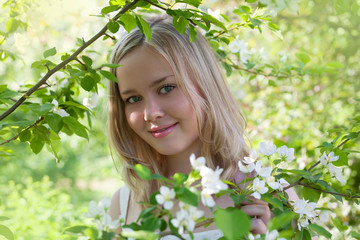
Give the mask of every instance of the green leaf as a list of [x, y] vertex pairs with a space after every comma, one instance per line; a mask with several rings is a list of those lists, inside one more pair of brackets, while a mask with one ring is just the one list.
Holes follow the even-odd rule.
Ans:
[[303, 228], [301, 231], [297, 231], [295, 236], [295, 240], [311, 240], [311, 236], [308, 230]]
[[116, 83], [118, 82], [118, 80], [111, 72], [103, 70], [100, 70], [101, 75], [102, 75], [106, 78]]
[[241, 204], [247, 197], [247, 195], [245, 194], [239, 194], [241, 195], [235, 194], [231, 194], [230, 196], [235, 204]]
[[184, 184], [184, 182], [188, 179], [188, 175], [183, 173], [175, 173], [173, 177], [175, 181], [175, 185], [180, 185]]
[[107, 24], [107, 28], [113, 33], [116, 33], [119, 29], [120, 26], [118, 22], [114, 21], [112, 21]]
[[81, 56], [81, 57], [87, 67], [90, 68], [92, 67], [93, 60], [89, 57], [85, 55]]
[[202, 0], [176, 0], [176, 3], [185, 3], [191, 5], [195, 7], [199, 7], [200, 3], [201, 5]]
[[116, 67], [119, 67], [123, 65], [115, 64], [102, 64], [101, 67], [118, 68]]
[[305, 66], [310, 60], [310, 58], [307, 54], [303, 53], [296, 53], [295, 55]]
[[113, 6], [108, 6], [104, 7], [101, 11], [101, 14], [105, 14], [104, 15], [117, 10], [119, 7], [118, 5], [111, 5]]
[[76, 119], [72, 117], [68, 116], [69, 117], [63, 117], [62, 119], [65, 124], [77, 135], [86, 139], [89, 140], [87, 132], [85, 126], [84, 126]]
[[307, 178], [311, 178], [312, 176], [312, 174], [311, 173], [304, 170], [290, 169], [292, 170], [284, 169], [278, 169], [278, 172], [282, 172], [291, 173], [302, 176], [302, 177]]
[[268, 225], [269, 230], [278, 229], [285, 227], [291, 223], [291, 221], [297, 217], [297, 214], [293, 212], [285, 212], [271, 219]]
[[159, 235], [155, 233], [150, 231], [139, 230], [137, 231], [130, 231], [122, 232], [121, 235], [127, 237], [136, 239], [141, 240], [154, 240], [159, 239]]
[[4, 91], [0, 93], [0, 99], [8, 99], [13, 97], [19, 95], [19, 93], [8, 89], [4, 90]]
[[318, 202], [319, 198], [320, 200], [321, 193], [318, 191], [305, 187], [304, 187], [302, 191], [302, 195], [305, 199], [310, 201], [313, 202]]
[[217, 209], [214, 213], [216, 226], [224, 233], [225, 238], [229, 240], [233, 240], [240, 239], [249, 233], [251, 225], [251, 222], [249, 216], [242, 211], [236, 208], [228, 207], [230, 208], [224, 209]]
[[51, 67], [51, 66], [55, 66], [56, 65], [52, 62], [48, 60], [43, 59], [43, 60], [36, 61], [31, 64], [31, 68], [37, 68], [39, 69], [46, 68], [46, 66]]
[[329, 232], [324, 228], [316, 224], [309, 224], [308, 227], [310, 229], [327, 238], [327, 239], [331, 239], [332, 235], [330, 232]]
[[283, 203], [277, 198], [275, 198], [270, 195], [262, 195], [262, 199], [270, 204], [275, 207], [281, 210], [282, 211], [284, 211], [283, 207]]
[[30, 130], [26, 130], [22, 131], [19, 135], [19, 138], [21, 142], [25, 142], [30, 140], [31, 138], [31, 134]]
[[50, 113], [45, 116], [45, 120], [52, 130], [57, 133], [60, 131], [63, 126], [63, 124], [62, 117], [60, 115], [52, 113]]
[[149, 24], [139, 15], [137, 15], [136, 18], [136, 23], [139, 28], [144, 35], [146, 36], [147, 41], [148, 43], [151, 39], [152, 35], [152, 31]]
[[9, 220], [11, 218], [4, 216], [0, 216], [0, 221]]
[[332, 220], [332, 222], [337, 229], [341, 232], [345, 231], [349, 228], [348, 227], [347, 225], [343, 225], [340, 219], [339, 221], [339, 218], [331, 218]]
[[35, 134], [30, 141], [30, 147], [32, 151], [36, 154], [38, 154], [42, 149], [45, 143], [44, 139], [39, 136], [40, 135]]
[[43, 54], [44, 58], [46, 58], [50, 56], [53, 56], [57, 53], [56, 48], [57, 47], [53, 47], [53, 48], [46, 50]]
[[345, 152], [339, 149], [334, 149], [334, 154], [337, 156], [339, 156], [339, 159], [336, 161], [331, 163], [334, 164], [336, 166], [348, 166], [348, 153]]
[[186, 30], [186, 26], [188, 25], [189, 21], [185, 18], [181, 16], [175, 15], [177, 16], [173, 16], [173, 25], [178, 32], [184, 35]]
[[83, 225], [76, 225], [72, 226], [65, 228], [64, 232], [67, 233], [65, 232], [72, 233], [83, 233], [88, 227], [89, 229], [89, 226]]
[[150, 180], [152, 179], [152, 175], [149, 168], [146, 167], [140, 164], [136, 164], [134, 167], [134, 169], [139, 177], [143, 179], [144, 180]]
[[[326, 182], [322, 180], [319, 180], [318, 183], [319, 184], [323, 186], [327, 191], [335, 193], [339, 193], [335, 190], [337, 189], [335, 189]], [[338, 201], [342, 202], [342, 196], [336, 195], [337, 194], [332, 194]]]
[[337, 14], [339, 15], [344, 13], [348, 11], [349, 11], [351, 2], [351, 0], [335, 0], [334, 2], [334, 6], [336, 13]]
[[176, 198], [181, 201], [189, 204], [196, 207], [198, 206], [198, 202], [199, 200], [198, 195], [192, 192], [187, 188], [177, 187], [174, 188], [174, 189], [176, 193]]
[[20, 21], [14, 18], [10, 18], [6, 23], [6, 32], [9, 33], [16, 31], [20, 24]]
[[95, 79], [90, 76], [91, 75], [86, 75], [83, 79], [82, 77], [80, 84], [83, 89], [87, 91], [91, 91], [95, 85], [96, 84]]
[[189, 38], [190, 42], [195, 42], [197, 38], [197, 31], [195, 27], [191, 24], [188, 25], [189, 33]]
[[121, 16], [119, 20], [120, 22], [127, 32], [129, 32], [134, 28], [136, 27], [136, 20], [134, 16], [130, 14], [126, 13]]
[[10, 229], [6, 226], [2, 225], [0, 225], [0, 235], [4, 236], [6, 239], [10, 240], [14, 240], [14, 235]]
[[0, 84], [0, 93], [4, 92], [7, 88], [7, 85], [5, 84]]
[[350, 233], [351, 237], [355, 238], [356, 239], [360, 239], [360, 233], [354, 232], [356, 231], [351, 231]]

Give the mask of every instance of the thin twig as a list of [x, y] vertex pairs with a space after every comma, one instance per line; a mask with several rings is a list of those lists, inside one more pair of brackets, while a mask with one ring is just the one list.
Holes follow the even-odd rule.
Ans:
[[[29, 129], [35, 126], [41, 122], [44, 118], [42, 115], [36, 122], [30, 125], [23, 130], [24, 131]], [[17, 139], [19, 137], [20, 133], [16, 135], [10, 139], [4, 142], [0, 143], [0, 145], [3, 145]]]
[[85, 71], [87, 71], [87, 66], [76, 57], [75, 60], [83, 66]]
[[[4, 119], [17, 109], [21, 104], [41, 86], [46, 83], [47, 79], [53, 74], [59, 70], [67, 65], [67, 64], [76, 59], [79, 54], [85, 49], [102, 36], [103, 36], [108, 29], [106, 24], [103, 28], [88, 41], [83, 40], [83, 44], [70, 56], [67, 58], [62, 62], [47, 72], [45, 76], [37, 83], [24, 94], [19, 100], [0, 116], [0, 122]], [[134, 0], [123, 7], [112, 20], [113, 21], [117, 20], [120, 16], [133, 7], [139, 0]]]
[[344, 197], [353, 198], [360, 198], [360, 196], [358, 195], [350, 196], [346, 194], [339, 193], [328, 191], [327, 191], [320, 189], [314, 187], [304, 183], [301, 182], [297, 185], [299, 185], [312, 189], [317, 191], [331, 194], [340, 196]]

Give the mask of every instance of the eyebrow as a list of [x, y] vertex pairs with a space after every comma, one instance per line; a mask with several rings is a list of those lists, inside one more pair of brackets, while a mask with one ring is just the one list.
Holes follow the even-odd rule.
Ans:
[[[163, 82], [168, 78], [173, 76], [175, 75], [170, 75], [163, 77], [150, 83], [149, 86], [150, 88], [159, 84]], [[126, 94], [137, 92], [135, 90], [131, 89], [123, 91], [119, 94], [123, 95], [127, 95]]]

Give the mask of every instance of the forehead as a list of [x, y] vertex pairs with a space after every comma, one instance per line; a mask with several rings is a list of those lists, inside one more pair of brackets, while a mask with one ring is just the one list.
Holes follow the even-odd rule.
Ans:
[[140, 83], [140, 81], [151, 81], [156, 80], [165, 76], [166, 75], [174, 75], [171, 67], [165, 58], [152, 47], [147, 45], [143, 45], [137, 47], [128, 53], [120, 60], [119, 65], [122, 65], [116, 69], [116, 74], [118, 81], [120, 89], [121, 89], [130, 83]]

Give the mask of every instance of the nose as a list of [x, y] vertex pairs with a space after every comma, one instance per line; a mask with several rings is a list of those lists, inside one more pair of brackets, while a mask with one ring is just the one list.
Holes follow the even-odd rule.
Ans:
[[148, 101], [146, 101], [146, 105], [144, 111], [144, 120], [147, 121], [152, 122], [164, 116], [164, 112], [160, 104], [154, 99], [148, 99]]

